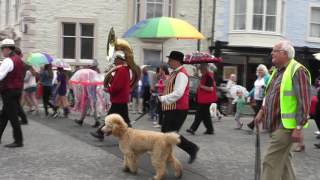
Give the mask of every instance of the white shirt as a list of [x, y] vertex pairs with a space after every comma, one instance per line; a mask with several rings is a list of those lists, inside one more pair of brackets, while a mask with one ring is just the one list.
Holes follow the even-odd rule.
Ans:
[[233, 81], [231, 80], [230, 80], [228, 80], [227, 83], [226, 87], [227, 91], [226, 97], [227, 96], [229, 98], [234, 98], [231, 96], [230, 89], [235, 85], [237, 84]]
[[26, 73], [24, 80], [24, 89], [32, 87], [36, 87], [37, 86], [36, 81], [36, 79], [34, 75], [32, 75], [32, 73], [28, 70]]
[[11, 72], [14, 68], [14, 64], [11, 58], [5, 58], [2, 62], [0, 66], [0, 81], [4, 79], [10, 71]]
[[264, 78], [259, 78], [261, 79], [257, 79], [254, 84], [255, 87], [254, 92], [254, 99], [257, 100], [263, 100], [263, 93], [264, 91], [263, 86], [265, 85]]
[[[179, 72], [176, 77], [175, 81], [174, 88], [173, 92], [167, 95], [161, 96], [160, 95], [159, 100], [163, 103], [167, 104], [171, 104], [179, 100], [183, 95], [187, 85], [188, 85], [188, 76], [185, 74], [181, 72]], [[175, 70], [175, 71], [179, 71], [182, 67], [181, 65], [180, 67]]]

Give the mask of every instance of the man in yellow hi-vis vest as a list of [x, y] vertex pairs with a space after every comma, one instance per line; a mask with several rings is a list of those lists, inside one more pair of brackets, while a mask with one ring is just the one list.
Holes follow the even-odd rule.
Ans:
[[293, 142], [300, 142], [302, 138], [302, 128], [306, 127], [311, 101], [311, 92], [310, 73], [303, 65], [294, 60], [295, 50], [289, 41], [281, 41], [273, 47], [272, 53], [272, 62], [276, 67], [269, 80], [266, 90], [266, 94], [262, 108], [256, 117], [257, 124], [263, 120], [268, 123], [271, 134], [271, 139], [263, 163], [262, 180], [296, 180], [296, 178], [291, 160], [292, 158], [291, 149]]

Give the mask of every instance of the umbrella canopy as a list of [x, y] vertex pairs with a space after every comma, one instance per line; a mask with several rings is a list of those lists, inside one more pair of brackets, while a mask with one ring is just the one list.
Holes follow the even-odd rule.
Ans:
[[63, 60], [61, 59], [57, 59], [52, 62], [53, 68], [64, 68], [62, 69], [67, 70], [71, 71], [72, 70], [70, 65]]
[[30, 54], [26, 62], [28, 64], [34, 66], [40, 66], [46, 64], [51, 64], [53, 60], [53, 58], [49, 55], [46, 53], [34, 53]]
[[157, 38], [166, 39], [170, 38], [185, 39], [204, 39], [204, 36], [193, 26], [187, 22], [179, 19], [167, 17], [158, 17], [156, 18], [152, 18], [141, 21], [136, 24], [127, 31], [123, 36], [125, 38], [133, 37], [140, 38]]
[[242, 92], [244, 97], [248, 96], [249, 93], [248, 92], [246, 88], [242, 86], [238, 85], [235, 85], [230, 88], [230, 93], [233, 98], [235, 98], [238, 96], [236, 95], [238, 91], [241, 91]]
[[69, 83], [72, 85], [91, 86], [89, 85], [103, 85], [103, 76], [95, 71], [91, 69], [80, 69], [71, 77]]
[[187, 54], [185, 55], [184, 60], [184, 64], [194, 64], [205, 63], [209, 63], [222, 62], [222, 58], [220, 57], [215, 57], [212, 55], [208, 53], [200, 52], [194, 52], [196, 53]]

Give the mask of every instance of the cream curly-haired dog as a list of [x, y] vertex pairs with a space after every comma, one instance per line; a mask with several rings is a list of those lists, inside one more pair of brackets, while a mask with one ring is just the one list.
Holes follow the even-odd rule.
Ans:
[[119, 145], [120, 149], [124, 155], [124, 171], [129, 172], [136, 174], [137, 172], [137, 162], [139, 157], [146, 152], [150, 152], [151, 156], [152, 164], [156, 172], [154, 179], [157, 180], [163, 179], [166, 172], [166, 167], [167, 163], [171, 164], [175, 170], [175, 175], [180, 178], [182, 175], [182, 167], [181, 163], [177, 160], [173, 153], [173, 149], [176, 144], [180, 143], [180, 139], [178, 134], [174, 133], [163, 133], [151, 131], [144, 130], [140, 130], [129, 128], [121, 116], [117, 114], [110, 114], [105, 119], [105, 125], [101, 130], [107, 135], [111, 134], [119, 138]]

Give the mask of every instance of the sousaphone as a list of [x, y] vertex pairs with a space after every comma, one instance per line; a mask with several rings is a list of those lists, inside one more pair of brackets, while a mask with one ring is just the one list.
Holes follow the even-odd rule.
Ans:
[[[134, 61], [133, 51], [130, 45], [126, 40], [118, 38], [116, 38], [115, 33], [113, 28], [111, 28], [108, 36], [107, 47], [107, 60], [109, 64], [113, 64], [113, 55], [115, 51], [123, 51], [125, 54], [125, 59], [126, 63], [130, 69], [131, 73], [130, 86], [132, 90], [139, 80], [141, 75], [141, 71], [140, 68]], [[113, 65], [113, 66], [110, 65], [105, 77], [104, 82], [104, 86], [109, 88], [112, 81], [114, 73], [119, 67]]]

